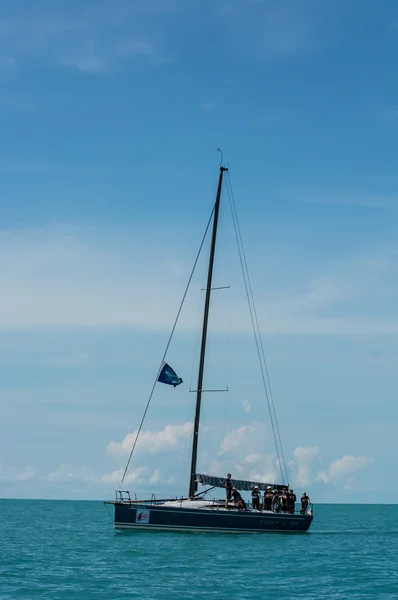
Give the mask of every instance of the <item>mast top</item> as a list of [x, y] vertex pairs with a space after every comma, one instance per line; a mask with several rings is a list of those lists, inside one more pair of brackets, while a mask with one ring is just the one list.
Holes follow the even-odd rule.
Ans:
[[227, 171], [228, 171], [228, 168], [224, 167], [223, 164], [223, 151], [218, 147], [217, 151], [220, 152], [221, 156], [220, 161], [220, 172]]

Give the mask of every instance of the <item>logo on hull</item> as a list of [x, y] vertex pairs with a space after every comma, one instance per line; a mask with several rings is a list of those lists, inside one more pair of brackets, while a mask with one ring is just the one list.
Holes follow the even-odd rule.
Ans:
[[138, 510], [137, 509], [135, 522], [141, 524], [149, 524], [150, 512], [149, 510]]
[[284, 522], [280, 520], [270, 519], [268, 520], [262, 520], [261, 519], [260, 524], [265, 525], [279, 525]]

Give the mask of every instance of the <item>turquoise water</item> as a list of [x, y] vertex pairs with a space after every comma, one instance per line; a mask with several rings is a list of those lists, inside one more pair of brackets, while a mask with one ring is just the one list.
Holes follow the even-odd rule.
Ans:
[[83, 600], [140, 598], [148, 600], [204, 598], [293, 600], [398, 599], [398, 506], [330, 505], [315, 506], [315, 519], [309, 534], [255, 534], [250, 535], [137, 532], [114, 532], [112, 520], [112, 508], [96, 502], [0, 500], [0, 600], [38, 599]]

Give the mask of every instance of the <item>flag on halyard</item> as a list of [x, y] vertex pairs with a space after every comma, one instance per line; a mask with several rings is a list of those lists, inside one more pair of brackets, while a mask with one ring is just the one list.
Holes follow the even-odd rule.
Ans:
[[183, 382], [183, 381], [167, 363], [164, 363], [159, 375], [158, 380], [159, 382], [171, 385], [175, 387]]

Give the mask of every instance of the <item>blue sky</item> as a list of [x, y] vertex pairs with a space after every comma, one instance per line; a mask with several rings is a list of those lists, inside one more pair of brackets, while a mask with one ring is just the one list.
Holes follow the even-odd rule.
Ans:
[[[216, 147], [222, 146], [236, 197], [289, 472], [296, 491], [306, 490], [315, 502], [398, 501], [398, 485], [391, 477], [397, 459], [398, 259], [398, 90], [395, 79], [398, 54], [398, 8], [395, 2], [288, 0], [131, 0], [64, 2], [0, 1], [0, 406], [0, 495], [4, 497], [106, 498], [117, 488], [133, 434], [138, 425], [215, 196], [219, 160]], [[232, 287], [214, 295], [206, 384], [230, 389], [229, 393], [205, 396], [199, 470], [247, 476], [273, 477], [277, 469], [241, 278], [226, 195], [221, 218], [215, 282]], [[206, 264], [203, 256], [167, 358], [185, 382], [175, 390], [159, 384], [127, 480], [134, 492], [185, 493], [188, 477], [190, 431], [194, 407], [195, 367]]]

